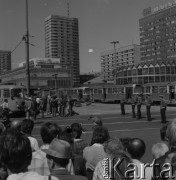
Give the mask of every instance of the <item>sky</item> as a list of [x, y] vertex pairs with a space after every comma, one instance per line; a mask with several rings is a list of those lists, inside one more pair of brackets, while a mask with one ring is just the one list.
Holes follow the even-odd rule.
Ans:
[[[170, 2], [174, 3], [174, 0], [68, 0], [70, 4], [70, 17], [75, 17], [79, 20], [80, 64], [80, 74], [91, 72], [100, 72], [101, 68], [100, 63], [100, 53], [107, 50], [113, 49], [113, 45], [109, 42], [115, 41], [119, 41], [119, 44], [115, 47], [121, 47], [132, 44], [140, 44], [139, 27], [139, 19], [142, 18], [142, 10], [150, 6], [153, 8]], [[20, 62], [25, 61], [25, 45], [23, 41], [17, 48], [17, 46], [25, 34], [26, 25], [25, 22], [25, 0], [0, 0], [0, 50], [12, 50], [16, 49], [12, 54], [12, 69], [16, 68]], [[30, 58], [45, 57], [44, 25], [44, 19], [52, 14], [67, 16], [67, 0], [28, 0], [29, 6], [29, 28], [30, 40], [29, 38], [30, 46]]]

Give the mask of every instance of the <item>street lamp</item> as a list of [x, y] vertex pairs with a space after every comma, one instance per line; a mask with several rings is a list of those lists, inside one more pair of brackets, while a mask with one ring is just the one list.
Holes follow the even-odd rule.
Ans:
[[117, 69], [116, 71], [117, 65], [116, 53], [116, 49], [115, 48], [116, 48], [116, 44], [120, 43], [118, 42], [120, 41], [111, 41], [113, 42], [109, 42], [114, 45], [115, 56], [115, 60], [114, 58], [115, 64], [115, 69], [114, 67], [115, 73], [115, 79], [114, 83], [116, 86], [117, 82]]
[[52, 76], [54, 77], [55, 81], [55, 95], [56, 93], [57, 86], [56, 82], [58, 74], [53, 74]]

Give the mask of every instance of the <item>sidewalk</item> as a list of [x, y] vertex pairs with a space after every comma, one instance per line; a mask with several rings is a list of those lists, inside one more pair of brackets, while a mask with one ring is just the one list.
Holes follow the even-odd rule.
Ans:
[[[121, 113], [120, 104], [111, 104], [95, 103], [90, 104], [92, 105], [86, 106], [85, 103], [82, 103], [82, 107], [74, 107], [73, 109], [81, 115], [90, 115], [107, 114], [119, 114]], [[160, 112], [160, 107], [158, 106], [152, 106], [151, 108], [151, 112]], [[132, 109], [131, 111], [131, 105], [125, 105], [125, 111], [129, 113], [131, 113]], [[176, 109], [176, 107], [172, 107], [171, 106], [167, 107], [167, 112], [170, 111], [175, 111]], [[141, 110], [143, 112], [147, 111], [146, 110], [146, 106], [144, 105], [142, 105]]]

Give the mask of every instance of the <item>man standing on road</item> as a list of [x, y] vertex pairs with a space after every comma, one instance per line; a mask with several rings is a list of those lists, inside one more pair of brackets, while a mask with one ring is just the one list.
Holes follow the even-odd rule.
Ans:
[[150, 113], [151, 105], [152, 101], [150, 97], [150, 94], [147, 94], [146, 97], [146, 108], [147, 120], [149, 121], [153, 120], [151, 118], [151, 111]]
[[166, 103], [163, 98], [163, 95], [158, 96], [160, 97], [160, 107], [161, 119], [161, 123], [166, 123], [167, 121], [166, 122], [166, 117], [165, 113], [167, 104]]
[[125, 115], [125, 98], [123, 94], [122, 93], [120, 102], [121, 110], [121, 114], [124, 115]]
[[142, 100], [142, 96], [141, 98], [142, 94], [139, 94], [137, 98], [137, 119], [141, 119], [141, 110]]
[[136, 99], [134, 95], [132, 95], [131, 103], [132, 109], [132, 118], [136, 118], [135, 107], [136, 103]]

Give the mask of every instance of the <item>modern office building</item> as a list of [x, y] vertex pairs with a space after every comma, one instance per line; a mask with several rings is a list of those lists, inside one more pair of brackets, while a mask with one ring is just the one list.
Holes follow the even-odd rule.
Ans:
[[131, 65], [138, 64], [140, 61], [140, 46], [138, 45], [133, 44], [131, 45], [130, 45], [118, 48], [111, 50], [105, 51], [100, 54], [101, 58], [101, 70], [102, 76], [104, 81], [108, 82], [112, 82], [114, 81], [115, 73], [115, 69], [118, 67]]
[[151, 7], [147, 8], [143, 10], [143, 17], [139, 19], [140, 33], [140, 42], [141, 60], [143, 61], [164, 60], [171, 60], [176, 58], [176, 3], [167, 3], [169, 4], [161, 5], [152, 9]]
[[11, 51], [8, 51], [0, 50], [0, 74], [1, 74], [9, 70], [11, 70]]
[[79, 75], [80, 71], [79, 66], [79, 33], [78, 20], [77, 18], [65, 17], [57, 15], [51, 15], [44, 20], [45, 30], [45, 57], [48, 58], [60, 58], [62, 67], [68, 69], [72, 75], [72, 86], [78, 86], [80, 82], [80, 78]]

